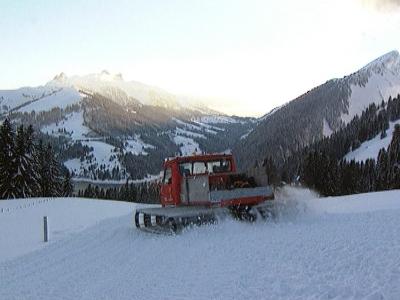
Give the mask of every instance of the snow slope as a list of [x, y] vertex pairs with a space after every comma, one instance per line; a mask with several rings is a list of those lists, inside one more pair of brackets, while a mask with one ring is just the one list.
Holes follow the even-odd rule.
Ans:
[[5, 112], [10, 111], [27, 103], [33, 102], [57, 92], [61, 88], [53, 88], [40, 86], [35, 88], [29, 87], [25, 87], [14, 90], [0, 90], [0, 112]]
[[88, 127], [84, 126], [84, 122], [83, 111], [74, 112], [66, 116], [64, 120], [60, 122], [48, 125], [41, 128], [41, 131], [50, 135], [57, 136], [64, 134], [63, 130], [65, 129], [66, 135], [70, 136], [74, 140], [78, 140], [87, 139], [87, 135], [91, 131]]
[[400, 119], [394, 122], [390, 122], [390, 126], [386, 131], [387, 136], [385, 138], [381, 139], [379, 134], [372, 139], [364, 142], [360, 145], [360, 147], [348, 153], [344, 158], [348, 161], [354, 160], [359, 162], [364, 161], [368, 159], [377, 159], [380, 149], [384, 148], [387, 149], [392, 139], [394, 128], [396, 124], [400, 124]]
[[125, 151], [123, 152], [127, 153], [130, 152], [135, 155], [145, 155], [149, 154], [144, 150], [147, 149], [154, 149], [156, 148], [152, 145], [146, 143], [141, 139], [140, 135], [136, 135], [134, 138], [130, 138], [126, 140], [124, 145], [125, 147]]
[[118, 152], [115, 151], [115, 147], [102, 141], [90, 140], [88, 141], [82, 141], [82, 145], [87, 146], [93, 149], [85, 159], [84, 161], [80, 161], [80, 159], [73, 159], [67, 160], [64, 164], [71, 172], [73, 171], [77, 177], [86, 177], [83, 170], [96, 169], [100, 169], [102, 164], [106, 169], [111, 170], [114, 168], [119, 168], [120, 171], [125, 170], [118, 159]]
[[38, 249], [44, 248], [43, 237], [43, 216], [48, 216], [51, 242], [63, 239], [72, 234], [94, 225], [104, 219], [118, 216], [126, 214], [133, 208], [134, 204], [125, 202], [109, 201], [103, 201], [75, 198], [34, 198], [30, 199], [6, 200], [0, 200], [0, 263]]
[[192, 155], [195, 153], [199, 154], [200, 152], [201, 154], [201, 150], [198, 143], [191, 138], [180, 135], [175, 135], [172, 140], [176, 145], [180, 147], [180, 150], [183, 156]]
[[23, 112], [29, 112], [34, 111], [36, 112], [49, 111], [54, 108], [65, 109], [67, 106], [79, 103], [82, 98], [78, 91], [72, 88], [68, 87], [62, 87], [56, 92], [49, 95], [20, 108], [18, 111]]
[[[286, 206], [278, 220], [264, 223], [248, 224], [228, 220], [216, 225], [192, 229], [177, 236], [154, 235], [138, 231], [132, 226], [132, 214], [105, 220], [92, 227], [48, 244], [38, 251], [0, 263], [0, 290], [3, 299], [264, 299], [398, 299], [400, 295], [400, 240], [398, 236], [400, 229], [400, 191], [393, 191], [332, 198], [316, 199], [311, 192], [293, 189], [286, 189], [277, 196]], [[15, 233], [0, 226], [1, 237], [5, 232]]]
[[16, 110], [23, 112], [29, 112], [34, 110], [37, 112], [50, 110], [55, 107], [65, 108], [69, 105], [77, 103], [81, 100], [81, 96], [75, 89], [67, 87], [47, 86], [41, 86], [37, 87], [26, 87], [14, 90], [0, 90], [0, 113]]
[[[215, 126], [214, 126], [204, 123], [197, 121], [195, 117], [192, 121], [192, 123], [188, 123], [183, 121], [176, 118], [171, 119], [179, 125], [185, 127], [189, 130], [202, 132], [206, 132], [212, 134], [217, 134], [219, 130], [220, 132], [225, 130], [226, 129]], [[178, 126], [177, 129], [179, 128]]]
[[333, 132], [333, 131], [330, 127], [328, 123], [325, 119], [324, 117], [323, 122], [323, 128], [322, 133], [324, 137], [329, 137]]
[[208, 116], [203, 116], [197, 119], [196, 121], [206, 124], [222, 124], [237, 123], [238, 121], [231, 117], [222, 115], [212, 115]]
[[[72, 138], [71, 144], [76, 141], [81, 141], [82, 145], [94, 148], [89, 154], [90, 157], [85, 157], [85, 161], [81, 161], [78, 158], [67, 160], [64, 164], [69, 170], [74, 172], [77, 177], [83, 178], [92, 175], [84, 174], [84, 170], [90, 168], [94, 170], [100, 168], [101, 165], [105, 166], [105, 169], [111, 170], [117, 167], [121, 170], [124, 169], [118, 159], [118, 153], [115, 152], [115, 147], [102, 141], [102, 137], [89, 138], [90, 134], [94, 135], [90, 128], [84, 125], [83, 110], [71, 113], [65, 116], [64, 120], [42, 127], [41, 132], [54, 136], [58, 136], [62, 135]], [[136, 135], [133, 137], [122, 137], [124, 144], [123, 152], [126, 153], [130, 152], [135, 155], [147, 155], [146, 149], [154, 149], [154, 146], [146, 143], [141, 139], [140, 135]]]
[[350, 122], [355, 115], [359, 115], [372, 103], [379, 104], [383, 101], [388, 101], [389, 96], [396, 97], [400, 92], [400, 56], [397, 51], [393, 51], [382, 56], [369, 64], [354, 74], [350, 75], [353, 81], [351, 85], [351, 94], [349, 100], [348, 113], [342, 114], [341, 119], [346, 123]]

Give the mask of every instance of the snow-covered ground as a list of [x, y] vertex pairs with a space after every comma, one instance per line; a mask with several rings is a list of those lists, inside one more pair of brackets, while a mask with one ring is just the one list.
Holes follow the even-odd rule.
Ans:
[[87, 157], [82, 163], [79, 158], [67, 160], [64, 164], [71, 172], [73, 171], [77, 177], [84, 177], [84, 169], [88, 170], [89, 168], [98, 169], [103, 165], [105, 166], [105, 169], [111, 170], [118, 167], [120, 171], [125, 169], [124, 168], [119, 161], [117, 155], [119, 154], [115, 151], [115, 147], [111, 145], [101, 141], [94, 141], [92, 140], [88, 141], [82, 141], [82, 145], [87, 146], [94, 149], [90, 153], [94, 158]]
[[334, 132], [329, 125], [325, 118], [323, 120], [323, 130], [322, 132], [324, 137], [328, 137]]
[[[226, 131], [224, 130], [226, 129], [200, 122], [195, 118], [191, 121], [193, 123], [188, 123], [183, 121], [176, 118], [172, 118], [172, 120], [176, 122], [178, 125], [182, 126], [191, 131], [195, 131], [204, 132], [212, 134], [217, 134], [219, 130], [220, 131]], [[182, 129], [178, 127], [177, 127], [177, 129]]]
[[240, 140], [245, 139], [254, 129], [253, 128], [249, 130], [244, 134], [240, 137]]
[[195, 153], [201, 153], [201, 150], [198, 143], [196, 142], [191, 138], [179, 135], [175, 135], [173, 138], [174, 143], [179, 146], [183, 156], [192, 155]]
[[[70, 136], [74, 140], [78, 140], [87, 139], [87, 134], [91, 131], [88, 127], [84, 126], [83, 110], [78, 112], [74, 112], [66, 116], [65, 119], [57, 123], [49, 124], [51, 125], [43, 126], [41, 129], [42, 132], [53, 136], [66, 135]], [[63, 131], [65, 128], [65, 134]]]
[[182, 129], [178, 127], [176, 127], [175, 132], [175, 134], [180, 135], [184, 135], [190, 137], [206, 139], [205, 135], [195, 132]]
[[52, 242], [63, 239], [72, 234], [94, 225], [104, 219], [124, 215], [133, 209], [134, 204], [125, 202], [111, 201], [104, 201], [75, 198], [33, 198], [31, 199], [5, 200], [0, 200], [0, 262], [11, 259], [30, 252], [34, 250], [44, 248], [43, 237], [43, 217], [48, 215], [50, 232], [50, 238]]
[[206, 132], [213, 134], [217, 134], [218, 131], [225, 131], [225, 129], [220, 127], [214, 126], [216, 125], [211, 125], [204, 123], [198, 122], [200, 121], [193, 120], [192, 122], [202, 127], [206, 128]]
[[205, 124], [220, 124], [237, 123], [238, 121], [231, 117], [222, 115], [211, 115], [209, 116], [204, 116], [200, 117], [195, 121], [198, 121]]
[[133, 138], [128, 139], [125, 141], [125, 145], [124, 153], [126, 153], [130, 152], [135, 155], [145, 155], [149, 154], [144, 150], [147, 149], [152, 149], [156, 148], [152, 145], [145, 143], [144, 142], [139, 135], [137, 135]]
[[381, 139], [379, 134], [371, 140], [366, 141], [360, 145], [360, 147], [346, 154], [345, 159], [349, 161], [353, 160], [353, 159], [360, 162], [369, 159], [377, 159], [380, 149], [384, 148], [387, 149], [392, 139], [394, 128], [396, 124], [400, 124], [400, 119], [394, 122], [390, 122], [389, 127], [386, 132], [387, 137]]
[[78, 92], [71, 88], [67, 87], [40, 86], [35, 88], [29, 87], [25, 87], [15, 90], [0, 90], [0, 112], [4, 112], [4, 107], [6, 112], [20, 107], [18, 111], [25, 112], [29, 112], [34, 110], [37, 112], [48, 110], [50, 110], [55, 107], [65, 108], [69, 105], [79, 102], [81, 98]]
[[37, 112], [48, 111], [56, 107], [63, 109], [70, 105], [79, 103], [81, 100], [81, 96], [78, 91], [72, 88], [68, 87], [62, 87], [54, 93], [40, 99], [34, 102], [19, 109], [20, 112], [29, 112], [33, 111]]
[[[53, 213], [64, 216], [64, 224], [74, 227], [87, 218], [103, 219], [101, 206], [107, 204], [110, 210], [118, 210], [115, 214], [120, 216], [102, 221], [89, 228], [70, 234], [62, 234], [59, 239], [53, 239], [46, 245], [40, 244], [41, 233], [28, 235], [27, 239], [36, 239], [40, 249], [22, 256], [14, 255], [15, 259], [4, 259], [0, 264], [0, 290], [2, 299], [247, 299], [400, 299], [400, 222], [400, 191], [394, 191], [318, 199], [312, 192], [290, 188], [278, 193], [277, 198], [284, 204], [279, 220], [250, 224], [227, 220], [217, 224], [188, 230], [177, 236], [155, 235], [141, 232], [132, 227], [132, 204], [114, 203], [122, 206], [117, 209], [112, 202], [97, 201], [98, 209], [89, 210], [84, 207], [86, 200], [71, 200], [75, 209], [69, 212], [68, 199], [60, 201], [54, 200], [32, 207], [13, 212], [14, 216], [4, 220], [4, 213], [0, 217], [1, 252], [16, 252], [25, 245], [19, 243], [4, 250], [3, 245], [25, 235], [17, 233], [26, 226], [33, 231], [32, 212], [46, 209], [50, 206]], [[57, 218], [49, 212], [50, 224], [56, 226]], [[10, 201], [0, 201], [2, 206], [7, 206]], [[40, 223], [42, 213], [37, 213]], [[67, 225], [62, 232], [70, 230]]]
[[[117, 167], [121, 170], [123, 169], [115, 151], [115, 147], [103, 141], [101, 137], [92, 138], [88, 137], [91, 132], [90, 128], [86, 127], [84, 123], [83, 111], [79, 111], [68, 114], [62, 121], [41, 127], [42, 132], [50, 135], [57, 136], [63, 135], [71, 138], [72, 142], [79, 141], [85, 146], [92, 147], [93, 151], [89, 153], [94, 156], [92, 160], [85, 159], [82, 163], [78, 158], [68, 160], [64, 164], [69, 170], [74, 172], [77, 177], [84, 177], [84, 169], [88, 170], [90, 166], [94, 169], [100, 168], [100, 165], [104, 165], [106, 169], [111, 170]], [[133, 137], [127, 137], [124, 141], [124, 147], [123, 152], [128, 153], [130, 152], [135, 155], [147, 155], [146, 149], [154, 149], [154, 146], [146, 143], [141, 139], [140, 135], [136, 135]]]

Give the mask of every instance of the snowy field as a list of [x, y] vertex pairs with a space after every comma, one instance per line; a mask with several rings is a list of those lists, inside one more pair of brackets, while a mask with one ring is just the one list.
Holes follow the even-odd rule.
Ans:
[[[276, 195], [281, 204], [280, 215], [277, 220], [250, 224], [227, 220], [215, 225], [192, 229], [176, 236], [155, 235], [137, 231], [132, 224], [133, 204], [74, 199], [53, 200], [31, 207], [14, 211], [14, 217], [4, 221], [7, 214], [0, 214], [1, 255], [8, 251], [16, 252], [25, 245], [17, 244], [4, 252], [3, 245], [21, 237], [18, 232], [25, 224], [29, 227], [34, 212], [39, 217], [48, 209], [53, 226], [58, 218], [49, 212], [63, 216], [65, 225], [62, 230], [66, 232], [72, 227], [70, 234], [63, 234], [46, 245], [40, 244], [35, 251], [22, 255], [14, 255], [14, 259], [2, 259], [0, 266], [0, 299], [400, 299], [400, 191], [384, 192], [342, 197], [318, 198], [310, 191], [288, 188]], [[20, 200], [0, 201], [1, 207], [8, 207]], [[72, 202], [74, 209], [68, 213], [68, 201]], [[4, 227], [9, 221], [15, 225]], [[83, 222], [82, 228], [76, 224]]]
[[50, 232], [50, 238], [52, 242], [60, 240], [71, 234], [85, 229], [96, 224], [102, 220], [108, 218], [124, 215], [133, 209], [135, 204], [125, 202], [111, 201], [103, 201], [75, 198], [33, 198], [31, 199], [5, 200], [0, 200], [0, 263], [10, 259], [44, 247], [43, 238], [43, 215], [48, 217]]

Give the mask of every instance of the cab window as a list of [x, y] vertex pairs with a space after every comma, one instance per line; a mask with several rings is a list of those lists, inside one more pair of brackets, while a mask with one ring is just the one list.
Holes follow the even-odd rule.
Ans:
[[224, 160], [226, 159], [222, 160], [221, 161], [221, 171], [223, 172], [227, 172], [231, 171], [231, 164], [230, 160]]
[[180, 163], [179, 167], [180, 171], [180, 174], [183, 176], [188, 176], [192, 174], [192, 163]]
[[220, 173], [227, 172], [231, 171], [231, 165], [229, 160], [223, 159], [222, 160], [214, 161], [209, 161], [207, 164], [207, 168], [209, 173]]
[[206, 173], [207, 169], [206, 164], [205, 162], [194, 162], [193, 165], [193, 174], [202, 174]]
[[171, 184], [172, 182], [172, 172], [171, 168], [167, 168], [166, 170], [165, 168], [163, 182], [165, 184]]

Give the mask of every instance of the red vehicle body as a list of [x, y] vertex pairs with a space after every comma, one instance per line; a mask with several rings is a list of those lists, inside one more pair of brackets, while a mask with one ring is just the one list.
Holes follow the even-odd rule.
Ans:
[[229, 154], [204, 154], [198, 155], [171, 158], [164, 161], [163, 168], [163, 175], [160, 190], [160, 198], [161, 208], [146, 208], [137, 210], [135, 214], [135, 223], [137, 228], [153, 231], [160, 231], [164, 230], [176, 232], [180, 228], [193, 224], [199, 224], [213, 222], [227, 209], [236, 217], [243, 220], [255, 220], [257, 213], [255, 209], [261, 213], [265, 213], [265, 208], [269, 209], [274, 196], [271, 186], [257, 187], [254, 180], [242, 174], [237, 174], [236, 166], [233, 156]]
[[[248, 183], [235, 177], [236, 172], [236, 164], [231, 154], [206, 154], [202, 155], [197, 155], [171, 158], [166, 160], [163, 165], [164, 169], [163, 178], [161, 186], [160, 198], [162, 206], [194, 206], [198, 205], [221, 206], [221, 207], [235, 205], [255, 205], [274, 198], [270, 195], [242, 197], [235, 199], [228, 199], [217, 203], [213, 202], [207, 197], [191, 200], [193, 201], [182, 201], [181, 194], [184, 185], [187, 180], [196, 179], [200, 177], [208, 177], [209, 191], [217, 190], [221, 190], [239, 188]], [[186, 169], [190, 172], [182, 173], [182, 166], [190, 166], [190, 170]]]

